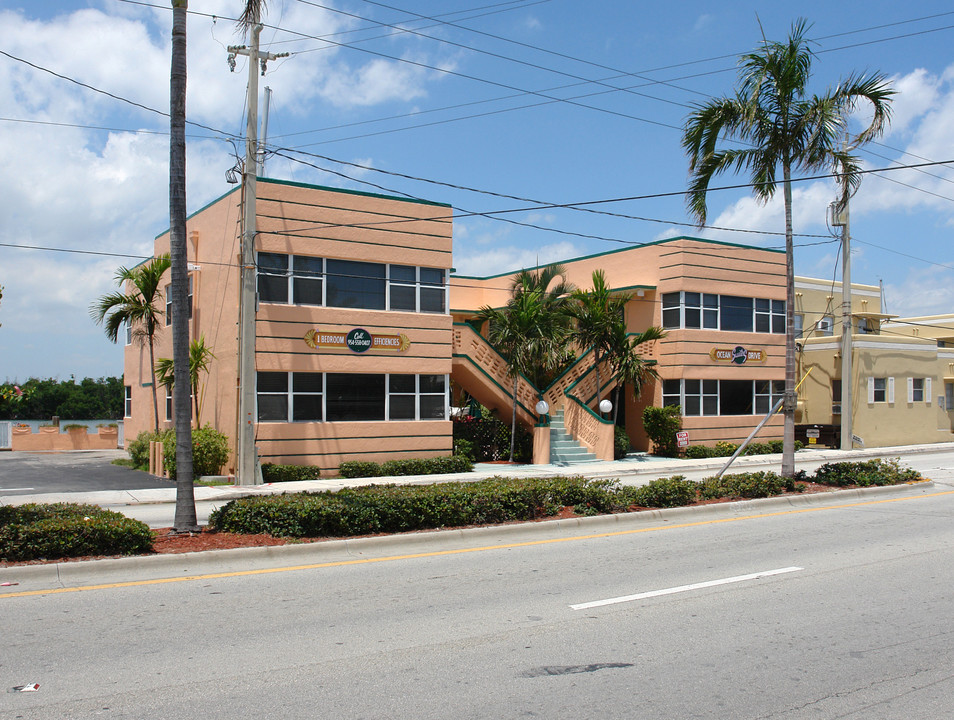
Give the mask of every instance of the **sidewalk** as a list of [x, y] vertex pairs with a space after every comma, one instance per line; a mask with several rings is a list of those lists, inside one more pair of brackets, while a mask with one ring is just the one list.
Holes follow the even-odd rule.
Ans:
[[[300, 492], [317, 492], [374, 484], [430, 484], [453, 481], [468, 482], [496, 476], [509, 477], [548, 477], [561, 475], [580, 476], [595, 479], [617, 479], [624, 485], [644, 485], [657, 478], [699, 471], [716, 474], [729, 458], [684, 459], [658, 458], [641, 453], [635, 453], [617, 461], [601, 461], [570, 466], [478, 463], [473, 472], [435, 475], [320, 480], [263, 484], [258, 486], [198, 486], [193, 490], [196, 502], [220, 506], [231, 500], [239, 498]], [[15, 495], [0, 496], [0, 505], [14, 505], [62, 502], [87, 503], [113, 508], [125, 506], [175, 504], [176, 489], [166, 488]], [[856, 450], [804, 449], [795, 454], [796, 467], [811, 466], [828, 462], [882, 458], [948, 452], [954, 449], [954, 443], [933, 444]], [[779, 469], [781, 461], [781, 454], [739, 457], [727, 472], [740, 472], [758, 469]]]

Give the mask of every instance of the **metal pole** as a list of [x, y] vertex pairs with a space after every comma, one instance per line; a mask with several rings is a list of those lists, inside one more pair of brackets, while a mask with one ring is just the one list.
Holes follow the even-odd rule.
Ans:
[[852, 322], [850, 256], [850, 235], [848, 198], [840, 208], [842, 224], [842, 338], [841, 351], [842, 355], [841, 372], [841, 450], [852, 450], [853, 415], [852, 390], [853, 386], [852, 365]]
[[251, 42], [248, 54], [249, 62], [246, 156], [244, 177], [245, 201], [243, 220], [242, 259], [240, 308], [238, 381], [239, 385], [239, 432], [237, 454], [237, 485], [255, 485], [255, 425], [254, 421], [256, 376], [255, 371], [255, 315], [256, 281], [255, 258], [257, 150], [257, 105], [258, 95], [259, 37], [262, 29], [257, 13], [251, 24]]
[[268, 126], [270, 102], [272, 91], [267, 85], [264, 89], [264, 106], [262, 116], [262, 126], [261, 141], [258, 148], [259, 156], [259, 166], [262, 174], [265, 175], [265, 165], [266, 147], [268, 136]]

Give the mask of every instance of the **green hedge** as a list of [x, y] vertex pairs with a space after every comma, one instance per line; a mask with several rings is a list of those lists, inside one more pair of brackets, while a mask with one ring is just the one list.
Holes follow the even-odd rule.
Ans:
[[517, 479], [491, 478], [471, 483], [445, 483], [421, 486], [374, 485], [329, 492], [238, 499], [228, 503], [210, 516], [210, 526], [219, 531], [269, 534], [286, 537], [316, 537], [361, 535], [535, 519], [554, 515], [564, 506], [586, 505], [605, 513], [619, 508], [614, 481], [590, 480], [579, 478], [539, 478]]
[[288, 482], [314, 480], [320, 479], [320, 470], [317, 466], [285, 465], [266, 463], [262, 465], [263, 482], [267, 483]]
[[[731, 474], [694, 483], [681, 476], [659, 479], [639, 487], [622, 487], [617, 480], [592, 480], [576, 477], [538, 478], [494, 478], [468, 483], [455, 482], [426, 485], [371, 485], [331, 492], [248, 498], [231, 501], [210, 516], [210, 526], [219, 531], [268, 534], [284, 537], [327, 537], [362, 535], [525, 520], [551, 516], [566, 506], [573, 506], [579, 514], [589, 515], [623, 511], [635, 506], [658, 508], [685, 506], [701, 500], [768, 497], [783, 492], [800, 492], [806, 488], [802, 480], [810, 479], [802, 472], [794, 479], [785, 479], [771, 471]], [[855, 477], [859, 485], [889, 484], [918, 480], [917, 472], [900, 468], [896, 461], [874, 461], [824, 466], [819, 471], [818, 482]]]
[[7, 561], [21, 561], [97, 555], [131, 555], [152, 552], [152, 534], [146, 524], [94, 505], [58, 503], [48, 505], [32, 504], [17, 506], [0, 506], [0, 559]]
[[864, 487], [900, 484], [917, 480], [921, 477], [917, 471], [901, 467], [897, 459], [875, 460], [837, 463], [827, 463], [818, 468], [815, 474], [815, 481], [819, 483], [837, 486], [856, 485]]
[[339, 465], [339, 476], [344, 478], [389, 477], [413, 475], [421, 475], [459, 473], [465, 473], [473, 470], [473, 461], [467, 455], [454, 455], [446, 457], [424, 458], [387, 461], [381, 464], [368, 461], [348, 461]]

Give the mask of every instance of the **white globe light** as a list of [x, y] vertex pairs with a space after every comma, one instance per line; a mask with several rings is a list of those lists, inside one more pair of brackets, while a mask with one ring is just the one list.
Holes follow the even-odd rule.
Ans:
[[535, 407], [537, 414], [542, 415], [547, 413], [549, 409], [549, 406], [547, 402], [543, 400], [540, 400]]
[[605, 399], [600, 402], [599, 407], [600, 411], [606, 413], [610, 412], [613, 407], [612, 401]]

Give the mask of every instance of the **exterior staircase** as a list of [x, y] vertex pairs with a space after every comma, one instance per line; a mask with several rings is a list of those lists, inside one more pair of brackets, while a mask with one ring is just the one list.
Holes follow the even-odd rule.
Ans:
[[550, 420], [550, 463], [558, 465], [569, 465], [596, 462], [597, 458], [593, 453], [589, 452], [566, 432], [562, 407]]

